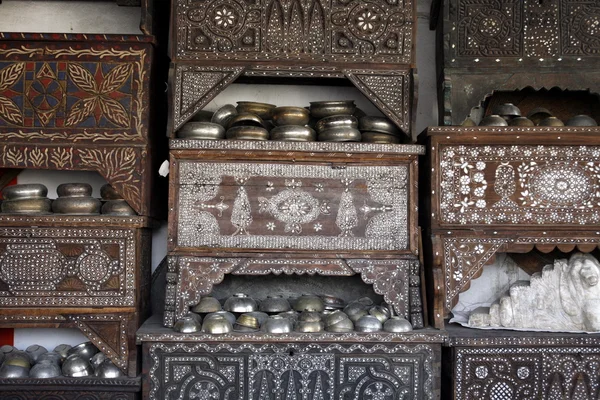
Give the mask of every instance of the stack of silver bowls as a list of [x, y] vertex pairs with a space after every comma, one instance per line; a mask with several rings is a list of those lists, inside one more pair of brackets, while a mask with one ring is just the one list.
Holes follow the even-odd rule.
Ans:
[[114, 189], [110, 184], [106, 184], [101, 187], [100, 191], [103, 203], [101, 210], [101, 213], [105, 215], [122, 216], [127, 216], [136, 215], [136, 213], [115, 189]]
[[402, 131], [390, 120], [384, 117], [366, 116], [359, 119], [359, 129], [361, 133], [361, 138], [362, 142], [386, 144], [397, 144], [408, 140], [408, 136]]
[[[550, 127], [575, 126], [584, 127], [594, 127], [598, 125], [595, 119], [586, 115], [577, 115], [572, 117], [565, 122], [555, 116], [548, 109], [541, 107], [535, 108], [528, 113], [527, 117], [523, 117], [519, 108], [510, 103], [506, 103], [495, 106], [492, 110], [491, 114], [484, 117], [479, 124], [481, 126], [504, 126], [527, 127], [537, 126]], [[462, 126], [471, 126], [475, 125], [471, 119], [466, 119]]]
[[51, 212], [51, 205], [52, 201], [46, 197], [48, 192], [47, 187], [41, 184], [19, 184], [6, 187], [2, 189], [3, 201], [1, 207], [2, 213], [21, 214], [46, 214]]
[[264, 141], [269, 139], [269, 132], [267, 128], [267, 125], [263, 119], [258, 115], [247, 112], [240, 112], [238, 107], [238, 114], [232, 117], [229, 121], [228, 127], [226, 134], [227, 139], [240, 140], [255, 140]]
[[318, 134], [318, 140], [321, 141], [344, 142], [357, 142], [361, 140], [361, 135], [358, 129], [358, 119], [352, 115], [333, 115], [322, 118], [315, 124], [315, 128]]
[[62, 184], [57, 187], [57, 193], [59, 197], [52, 202], [52, 209], [54, 213], [82, 215], [96, 214], [100, 214], [101, 203], [99, 199], [92, 197], [92, 186], [86, 183], [68, 183], [66, 184]]

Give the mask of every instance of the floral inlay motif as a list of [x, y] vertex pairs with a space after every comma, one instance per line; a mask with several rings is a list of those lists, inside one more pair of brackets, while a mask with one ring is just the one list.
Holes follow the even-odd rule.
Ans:
[[228, 28], [234, 25], [236, 20], [236, 16], [233, 10], [225, 6], [215, 11], [215, 21], [216, 25], [222, 28]]
[[379, 20], [379, 16], [370, 10], [364, 10], [357, 18], [357, 25], [359, 29], [366, 32], [370, 32], [374, 31]]

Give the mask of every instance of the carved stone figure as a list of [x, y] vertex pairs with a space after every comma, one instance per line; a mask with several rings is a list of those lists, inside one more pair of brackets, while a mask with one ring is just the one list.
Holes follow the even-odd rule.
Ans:
[[541, 273], [532, 274], [530, 282], [520, 281], [511, 286], [508, 294], [488, 308], [475, 310], [470, 316], [468, 324], [476, 328], [485, 326], [556, 331], [584, 331], [593, 332], [600, 331], [600, 262], [590, 254], [576, 253], [569, 260], [563, 259], [555, 260], [553, 265], [546, 265]]

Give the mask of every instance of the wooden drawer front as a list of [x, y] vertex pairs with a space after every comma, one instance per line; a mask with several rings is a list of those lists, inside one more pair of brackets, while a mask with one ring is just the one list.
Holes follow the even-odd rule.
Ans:
[[588, 399], [597, 398], [600, 393], [600, 377], [598, 370], [600, 363], [600, 352], [597, 347], [518, 347], [499, 348], [492, 347], [488, 348], [455, 348], [455, 399]]
[[467, 145], [440, 145], [438, 149], [439, 166], [436, 183], [432, 189], [437, 195], [434, 218], [439, 220], [440, 225], [600, 225], [600, 164], [597, 160], [600, 155], [600, 146], [489, 145], [485, 146]]
[[336, 344], [286, 345], [262, 344], [228, 345], [152, 343], [143, 355], [150, 357], [149, 374], [150, 384], [149, 399], [172, 400], [182, 398], [211, 398], [229, 400], [319, 399], [328, 400], [341, 400], [379, 398], [429, 399], [433, 397], [433, 384], [432, 369], [433, 349], [428, 345], [406, 346], [361, 345], [345, 346]]
[[324, 65], [332, 61], [348, 62], [391, 63], [412, 64], [414, 7], [413, 0], [386, 1], [382, 0], [364, 1], [320, 0], [284, 2], [279, 0], [259, 2], [255, 0], [239, 1], [208, 1], [178, 0], [173, 2], [173, 58], [180, 60], [198, 60], [217, 59], [259, 61], [288, 60], [305, 60]]
[[137, 265], [136, 254], [135, 230], [124, 229], [28, 228], [1, 228], [0, 233], [0, 307], [96, 307], [135, 306], [136, 270]]
[[385, 166], [346, 166], [339, 168], [329, 165], [317, 165], [273, 163], [213, 163], [182, 160], [179, 164], [179, 178], [175, 200], [171, 207], [176, 209], [174, 240], [178, 248], [196, 249], [207, 247], [265, 250], [317, 250], [343, 252], [380, 251], [396, 252], [409, 250], [409, 188], [409, 165]]

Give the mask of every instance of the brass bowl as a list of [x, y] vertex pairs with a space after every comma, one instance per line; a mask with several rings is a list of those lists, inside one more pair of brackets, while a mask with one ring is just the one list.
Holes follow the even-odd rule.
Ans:
[[327, 130], [334, 128], [358, 128], [358, 121], [355, 116], [347, 115], [334, 115], [320, 119], [315, 125], [315, 130], [320, 134]]
[[401, 333], [402, 332], [408, 332], [413, 330], [411, 323], [407, 320], [401, 317], [392, 317], [387, 321], [386, 321], [383, 327], [384, 331], [389, 332]]
[[564, 124], [561, 120], [556, 117], [552, 116], [551, 116], [542, 120], [538, 125], [539, 126], [556, 127], [560, 127], [564, 126]]
[[375, 132], [398, 136], [402, 134], [399, 128], [391, 121], [387, 118], [383, 117], [367, 116], [360, 119], [358, 127], [360, 131]]
[[205, 318], [204, 322], [202, 326], [202, 332], [213, 334], [223, 334], [230, 333], [233, 329], [232, 325], [224, 316], [220, 315], [216, 315], [210, 318]]
[[398, 144], [401, 142], [398, 136], [377, 132], [366, 131], [361, 133], [361, 141], [366, 143], [389, 144]]
[[310, 114], [315, 118], [321, 119], [322, 118], [335, 115], [352, 115], [356, 110], [356, 106], [353, 100], [347, 100], [343, 101], [328, 101], [310, 102]]
[[244, 326], [237, 323], [233, 325], [233, 330], [236, 332], [245, 333], [249, 333], [258, 332], [260, 328], [256, 328]]
[[492, 115], [498, 115], [504, 118], [507, 122], [513, 118], [521, 116], [521, 112], [520, 109], [511, 103], [505, 103], [496, 106], [492, 111]]
[[262, 118], [257, 115], [249, 113], [241, 113], [232, 117], [229, 122], [228, 128], [239, 126], [248, 127], [254, 126], [255, 127], [259, 127], [266, 128], [265, 124]]
[[338, 128], [333, 128], [322, 131], [318, 136], [318, 141], [341, 142], [361, 142], [361, 134], [359, 130], [354, 128], [348, 127], [340, 127]]
[[255, 316], [251, 315], [247, 313], [244, 313], [237, 318], [236, 324], [245, 327], [256, 329], [260, 328], [260, 324], [258, 318]]
[[29, 355], [25, 352], [18, 350], [7, 354], [6, 353], [4, 364], [18, 366], [29, 369], [32, 363]]
[[262, 326], [266, 321], [269, 317], [270, 316], [266, 313], [261, 311], [254, 311], [246, 313], [249, 316], [256, 318], [258, 322], [259, 326]]
[[320, 315], [319, 312], [315, 311], [309, 311], [308, 310], [301, 312], [301, 313], [298, 317], [298, 321], [305, 322], [317, 322], [322, 320]]
[[101, 203], [99, 199], [91, 197], [59, 197], [52, 202], [52, 210], [54, 213], [65, 214], [75, 214], [80, 215], [99, 214], [101, 209]]
[[27, 199], [4, 200], [0, 207], [3, 213], [20, 214], [43, 214], [50, 213], [52, 205], [52, 200], [45, 198], [31, 198]]
[[101, 187], [100, 191], [101, 197], [104, 200], [120, 200], [124, 198], [109, 184], [106, 184]]
[[135, 211], [129, 205], [125, 200], [121, 199], [122, 200], [110, 200], [105, 202], [102, 206], [101, 210], [101, 214], [105, 215], [124, 216], [128, 216], [137, 215]]
[[236, 317], [231, 312], [222, 310], [221, 311], [217, 311], [209, 314], [205, 316], [204, 321], [214, 318], [225, 318], [232, 326], [236, 321]]
[[201, 110], [197, 112], [190, 118], [189, 122], [190, 121], [193, 122], [210, 122], [213, 116], [213, 112], [205, 110]]
[[382, 330], [383, 326], [380, 320], [374, 316], [370, 315], [365, 315], [360, 318], [356, 321], [354, 325], [354, 329], [359, 332], [376, 332]]
[[223, 139], [225, 135], [225, 128], [217, 123], [209, 122], [187, 122], [177, 133], [178, 138], [194, 139], [207, 140], [214, 140]]
[[508, 124], [506, 120], [502, 117], [498, 115], [489, 115], [484, 118], [483, 118], [479, 124], [479, 126], [508, 126]]
[[275, 105], [267, 103], [239, 101], [236, 108], [239, 114], [246, 113], [254, 114], [258, 116], [263, 119], [268, 120], [272, 118], [272, 112], [276, 107]]
[[236, 126], [228, 129], [226, 133], [227, 139], [240, 140], [257, 140], [264, 141], [269, 139], [269, 132], [265, 128], [253, 126]]
[[289, 311], [291, 308], [289, 301], [281, 296], [267, 296], [267, 299], [261, 301], [260, 305], [259, 310], [266, 313], [279, 313]]
[[245, 313], [255, 311], [257, 310], [257, 304], [255, 300], [242, 293], [237, 293], [227, 299], [224, 304], [223, 307], [224, 310], [235, 313]]
[[92, 197], [92, 186], [87, 183], [64, 183], [66, 184], [61, 184], [57, 187], [56, 192], [59, 197]]
[[527, 114], [527, 118], [531, 120], [535, 125], [539, 125], [541, 121], [549, 117], [553, 116], [551, 112], [547, 109], [542, 107], [539, 107], [532, 110]]
[[212, 116], [210, 121], [214, 123], [218, 124], [224, 127], [228, 126], [231, 119], [238, 114], [236, 107], [231, 104], [226, 104], [218, 109]]
[[284, 125], [273, 128], [270, 132], [271, 140], [286, 141], [316, 141], [316, 135], [315, 131], [311, 128], [307, 126], [289, 125]]
[[462, 123], [461, 126], [466, 127], [472, 127], [477, 126], [474, 121], [470, 118], [466, 118]]
[[324, 305], [323, 301], [319, 296], [308, 294], [304, 294], [296, 300], [294, 304], [294, 309], [299, 312], [305, 311], [309, 311], [322, 312], [324, 309]]
[[2, 195], [5, 200], [30, 199], [35, 199], [44, 198], [47, 196], [48, 190], [46, 186], [42, 184], [16, 184], [18, 185], [7, 186], [2, 189]]
[[598, 126], [597, 122], [592, 118], [590, 116], [584, 115], [578, 115], [569, 119], [564, 125], [568, 126], [591, 127]]
[[193, 312], [202, 314], [209, 313], [217, 312], [222, 310], [220, 302], [215, 298], [210, 296], [206, 296], [201, 298], [200, 302], [195, 306], [192, 309]]
[[184, 316], [176, 321], [173, 327], [173, 331], [184, 333], [195, 333], [200, 331], [202, 326], [200, 320], [191, 316]]
[[272, 112], [272, 119], [273, 123], [277, 126], [294, 125], [298, 125], [302, 126], [307, 124], [309, 121], [310, 114], [308, 110], [301, 107], [297, 107], [287, 106], [285, 107], [276, 107]]
[[511, 119], [508, 124], [510, 126], [515, 126], [528, 127], [535, 126], [535, 124], [529, 119], [525, 117], [516, 117], [512, 119]]

